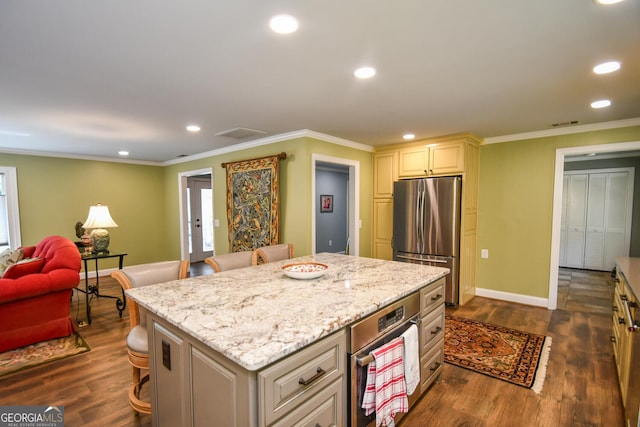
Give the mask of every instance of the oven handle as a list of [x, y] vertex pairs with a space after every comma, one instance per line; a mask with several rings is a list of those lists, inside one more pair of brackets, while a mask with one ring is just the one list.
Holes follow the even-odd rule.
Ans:
[[[361, 357], [356, 356], [355, 360], [356, 360], [357, 365], [362, 367], [366, 366], [374, 360], [373, 356], [370, 354], [368, 354]], [[417, 325], [419, 325], [421, 321], [420, 317], [416, 319], [411, 319], [410, 318], [409, 323]]]

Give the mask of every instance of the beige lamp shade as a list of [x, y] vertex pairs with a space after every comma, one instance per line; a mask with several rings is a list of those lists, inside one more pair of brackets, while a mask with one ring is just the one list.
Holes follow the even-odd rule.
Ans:
[[84, 229], [92, 229], [91, 236], [91, 242], [94, 253], [104, 252], [108, 252], [108, 248], [110, 241], [110, 237], [107, 230], [104, 228], [115, 227], [119, 227], [111, 217], [108, 207], [99, 204], [95, 206], [91, 206], [88, 216], [83, 225]]

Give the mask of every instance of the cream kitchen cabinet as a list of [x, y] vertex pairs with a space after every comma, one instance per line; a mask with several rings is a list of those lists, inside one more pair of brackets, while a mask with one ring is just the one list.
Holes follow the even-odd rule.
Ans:
[[630, 344], [631, 340], [631, 333], [628, 328], [627, 321], [625, 318], [625, 305], [630, 293], [625, 277], [617, 266], [613, 304], [613, 316], [612, 321], [613, 333], [612, 338], [614, 353], [614, 358], [621, 392], [622, 402], [626, 401], [629, 382], [629, 370], [631, 350]]
[[640, 426], [640, 384], [638, 380], [640, 376], [640, 339], [638, 335], [640, 328], [640, 297], [640, 258], [628, 257], [617, 257], [615, 261], [616, 265], [616, 282], [614, 291], [612, 321], [612, 335], [611, 339], [613, 344], [614, 356], [624, 411], [624, 426]]
[[400, 149], [398, 155], [399, 162], [398, 175], [400, 178], [421, 177], [427, 176], [450, 175], [464, 172], [465, 160], [465, 146], [464, 142], [430, 143], [426, 141], [426, 145], [417, 146]]
[[392, 232], [392, 226], [388, 226], [393, 222], [393, 199], [386, 198], [384, 199], [375, 199], [373, 209], [374, 237], [373, 243], [374, 257], [379, 259], [392, 260], [393, 255], [391, 246]]
[[376, 170], [373, 181], [374, 185], [374, 198], [393, 198], [393, 183], [397, 178], [397, 152], [393, 151], [382, 151], [374, 153], [374, 169]]
[[374, 232], [373, 249], [373, 256], [376, 258], [390, 260], [392, 259], [391, 243], [392, 233], [392, 228], [387, 225], [392, 223], [393, 211], [393, 183], [397, 178], [397, 165], [398, 153], [394, 150], [389, 151], [379, 151], [374, 154], [374, 168], [375, 172], [373, 181], [374, 187], [373, 222], [375, 228]]
[[460, 237], [460, 258], [459, 303], [464, 304], [475, 296], [477, 253], [477, 224], [479, 165], [479, 147], [481, 140], [471, 134], [466, 133], [412, 142], [377, 147], [373, 155], [374, 172], [373, 227], [372, 233], [373, 241], [373, 258], [392, 259], [393, 219], [393, 182], [399, 179], [421, 178], [429, 176], [447, 176], [458, 175], [462, 177], [462, 208]]

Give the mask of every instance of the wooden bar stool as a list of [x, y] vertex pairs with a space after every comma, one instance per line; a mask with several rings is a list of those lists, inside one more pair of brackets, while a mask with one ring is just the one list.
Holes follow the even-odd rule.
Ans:
[[218, 255], [206, 258], [204, 261], [213, 268], [214, 272], [219, 272], [239, 268], [247, 267], [255, 264], [254, 260], [255, 258], [253, 251], [242, 251], [231, 253]]
[[[137, 413], [151, 414], [151, 403], [140, 400], [140, 392], [143, 386], [149, 379], [149, 356], [146, 318], [144, 311], [140, 311], [137, 303], [127, 297], [127, 304], [131, 328], [127, 338], [128, 359], [133, 368], [133, 379], [128, 392], [129, 403]], [[189, 261], [166, 261], [133, 266], [112, 272], [111, 276], [121, 285], [123, 290], [186, 278], [189, 272]], [[145, 375], [141, 375], [143, 370], [147, 371]]]
[[293, 244], [279, 244], [275, 245], [271, 245], [259, 248], [254, 251], [256, 256], [256, 263], [267, 263], [282, 260], [293, 258]]

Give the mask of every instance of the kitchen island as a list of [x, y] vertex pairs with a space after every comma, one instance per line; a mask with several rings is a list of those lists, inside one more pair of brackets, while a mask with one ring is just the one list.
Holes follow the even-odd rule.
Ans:
[[[152, 401], [154, 425], [198, 425], [216, 420], [215, 424], [245, 426], [285, 425], [295, 422], [286, 418], [291, 411], [306, 412], [299, 387], [320, 391], [319, 407], [308, 408], [312, 412], [330, 408], [332, 412], [345, 413], [345, 374], [347, 335], [344, 328], [406, 296], [418, 292], [446, 275], [448, 269], [334, 254], [319, 254], [305, 257], [133, 289], [126, 292], [147, 312], [152, 376]], [[322, 277], [310, 280], [291, 279], [282, 272], [281, 266], [294, 262], [318, 262], [330, 266]], [[335, 425], [346, 425], [346, 416], [340, 416]], [[310, 368], [317, 374], [306, 377]]]

